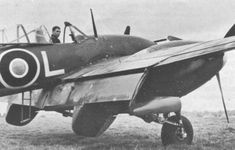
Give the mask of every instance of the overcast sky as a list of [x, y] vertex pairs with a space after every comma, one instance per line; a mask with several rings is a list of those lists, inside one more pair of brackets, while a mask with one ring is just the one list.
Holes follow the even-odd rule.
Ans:
[[[94, 13], [98, 32], [98, 34], [123, 34], [126, 25], [131, 25], [131, 34], [153, 40], [165, 37], [168, 35], [178, 36], [185, 39], [207, 40], [222, 38], [230, 27], [235, 23], [235, 0], [148, 0], [0, 0], [0, 27], [5, 27], [9, 35], [15, 34], [16, 30], [16, 24], [25, 24], [27, 31], [42, 24], [46, 25], [50, 31], [53, 25], [57, 25], [63, 27], [63, 21], [69, 21], [88, 34], [92, 34], [92, 29], [89, 9], [92, 8]], [[189, 110], [222, 110], [219, 92], [215, 78], [207, 84], [184, 98], [184, 109]], [[234, 53], [229, 53], [228, 62], [221, 74], [229, 109], [235, 109], [235, 80], [233, 79], [235, 76], [234, 65], [235, 67]], [[216, 90], [216, 94], [212, 93]]]
[[150, 39], [161, 38], [170, 34], [177, 35], [185, 35], [185, 38], [194, 38], [203, 39], [223, 36], [224, 32], [235, 22], [235, 16], [234, 12], [235, 8], [235, 2], [232, 0], [175, 0], [97, 0], [28, 0], [0, 0], [0, 25], [13, 29], [18, 24], [23, 24], [27, 27], [37, 26], [43, 24], [47, 26], [51, 30], [52, 25], [58, 25], [63, 26], [63, 21], [70, 21], [85, 32], [90, 32], [92, 35], [92, 29], [89, 9], [92, 8], [94, 12], [98, 33], [102, 34], [122, 33], [126, 25], [131, 25], [132, 29], [132, 34], [146, 37]]

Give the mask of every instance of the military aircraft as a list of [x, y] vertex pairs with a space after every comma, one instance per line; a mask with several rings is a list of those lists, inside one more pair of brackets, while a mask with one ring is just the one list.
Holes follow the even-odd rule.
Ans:
[[[22, 126], [28, 124], [37, 114], [41, 110], [59, 112], [65, 116], [72, 116], [72, 129], [77, 135], [89, 137], [97, 136], [103, 133], [112, 123], [118, 114], [125, 113], [139, 117], [148, 122], [155, 122], [163, 125], [161, 133], [161, 138], [164, 145], [175, 143], [184, 143], [191, 144], [193, 139], [193, 129], [189, 120], [181, 114], [181, 102], [180, 98], [193, 91], [211, 79], [212, 77], [217, 76], [220, 85], [219, 72], [225, 64], [224, 57], [225, 52], [235, 49], [235, 25], [230, 29], [223, 39], [215, 40], [204, 42], [183, 40], [176, 37], [170, 36], [166, 39], [151, 41], [143, 38], [130, 35], [130, 28], [128, 25], [123, 35], [98, 35], [93, 15], [91, 10], [92, 23], [94, 35], [87, 35], [75, 26], [68, 22], [65, 22], [63, 43], [53, 44], [45, 40], [42, 30], [36, 30], [37, 35], [36, 38], [37, 42], [32, 43], [29, 38], [23, 26], [18, 27], [22, 29], [28, 42], [24, 43], [2, 43], [0, 47], [0, 96], [8, 95], [18, 93], [22, 93], [21, 103], [12, 103], [9, 109], [5, 120], [10, 124], [18, 126]], [[66, 36], [69, 27], [72, 42], [66, 43]], [[32, 91], [41, 89], [38, 98], [33, 98]], [[25, 92], [30, 92], [27, 98]], [[223, 99], [222, 87], [221, 89], [222, 99]], [[226, 115], [227, 116], [226, 106], [225, 108]]]

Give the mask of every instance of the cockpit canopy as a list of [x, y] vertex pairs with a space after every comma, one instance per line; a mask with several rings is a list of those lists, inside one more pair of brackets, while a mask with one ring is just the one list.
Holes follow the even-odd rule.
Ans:
[[[22, 24], [18, 25], [17, 26], [17, 36], [15, 40], [9, 42], [12, 43], [52, 43], [52, 41], [50, 39], [50, 35], [51, 35], [47, 29], [44, 25], [39, 26], [39, 27], [27, 32]], [[75, 26], [67, 22], [65, 22], [64, 32], [63, 33], [60, 37], [62, 43], [80, 43], [88, 39], [89, 38], [91, 38], [91, 36], [88, 36], [83, 32]], [[66, 32], [67, 28], [69, 28], [69, 32]]]
[[14, 40], [8, 42], [11, 43], [50, 43], [50, 35], [47, 29], [44, 25], [39, 26], [39, 27], [32, 30], [28, 32], [26, 30], [22, 24], [18, 24], [20, 25], [17, 25], [16, 39], [15, 37]]

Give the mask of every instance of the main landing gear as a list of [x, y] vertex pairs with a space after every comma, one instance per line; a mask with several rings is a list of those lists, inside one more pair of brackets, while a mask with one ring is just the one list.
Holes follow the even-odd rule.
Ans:
[[[161, 131], [161, 135], [162, 143], [163, 145], [176, 144], [191, 144], [193, 139], [193, 130], [192, 126], [190, 122], [186, 117], [182, 116], [181, 116], [180, 120], [176, 117], [178, 116], [172, 116], [167, 119], [167, 122], [163, 123], [162, 129]], [[172, 124], [168, 122], [173, 122], [176, 124]]]
[[185, 117], [181, 115], [179, 114], [181, 113], [176, 113], [176, 115], [169, 116], [169, 114], [164, 114], [163, 116], [165, 117], [160, 117], [157, 113], [157, 115], [155, 114], [150, 117], [151, 116], [145, 116], [147, 117], [143, 118], [146, 122], [150, 122], [155, 121], [153, 122], [159, 123], [163, 125], [161, 131], [161, 136], [162, 144], [165, 146], [171, 144], [191, 144], [193, 139], [193, 128], [189, 120]]

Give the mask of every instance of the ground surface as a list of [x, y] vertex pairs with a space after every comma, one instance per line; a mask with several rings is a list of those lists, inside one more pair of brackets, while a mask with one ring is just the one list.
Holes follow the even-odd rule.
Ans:
[[197, 149], [210, 150], [219, 149], [217, 150], [226, 149], [235, 149], [235, 111], [229, 111], [231, 124], [227, 125], [223, 112], [189, 112], [182, 113], [190, 119], [193, 125], [195, 134], [194, 137], [194, 141], [192, 145], [173, 145], [166, 147], [162, 146], [160, 137], [161, 125], [156, 124], [154, 123], [148, 124], [138, 118], [127, 115], [119, 115], [118, 117], [108, 130], [102, 135], [96, 138], [84, 138], [74, 135], [71, 129], [71, 118], [65, 118], [56, 113], [41, 113], [28, 125], [24, 127], [17, 127], [6, 124], [4, 118], [0, 118], [0, 149], [33, 149], [37, 150], [46, 149], [54, 150], [61, 149], [107, 149], [111, 150], [122, 149], [131, 149], [135, 150], [142, 149], [165, 149], [169, 150], [174, 149], [178, 150], [185, 149]]

